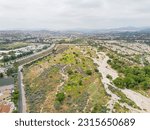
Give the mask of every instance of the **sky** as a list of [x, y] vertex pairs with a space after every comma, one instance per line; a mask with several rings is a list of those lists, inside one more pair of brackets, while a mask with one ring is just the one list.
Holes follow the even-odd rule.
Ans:
[[99, 29], [114, 28], [131, 26], [138, 27], [143, 27], [147, 26], [150, 27], [150, 0], [0, 0], [0, 30], [11, 29], [41, 29], [58, 30], [62, 30], [85, 29]]

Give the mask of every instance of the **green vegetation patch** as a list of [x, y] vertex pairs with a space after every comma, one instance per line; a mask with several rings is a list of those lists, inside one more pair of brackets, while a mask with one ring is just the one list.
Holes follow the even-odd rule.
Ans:
[[122, 59], [120, 59], [120, 58], [113, 55], [109, 55], [109, 57], [112, 59], [108, 61], [108, 64], [110, 64], [112, 68], [116, 70], [123, 75], [117, 78], [113, 81], [116, 86], [120, 88], [125, 88], [139, 90], [139, 89], [148, 90], [150, 89], [150, 66], [140, 67], [141, 66], [136, 66], [132, 64], [130, 64]]
[[141, 89], [145, 90], [149, 90], [150, 88], [150, 66], [147, 66], [143, 67], [127, 67], [125, 68], [123, 73], [124, 75], [124, 77], [119, 77], [117, 78], [113, 81], [115, 85], [121, 88], [126, 88], [138, 90]]

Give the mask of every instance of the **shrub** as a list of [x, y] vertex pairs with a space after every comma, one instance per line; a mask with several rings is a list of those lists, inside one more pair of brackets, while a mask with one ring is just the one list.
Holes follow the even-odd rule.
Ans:
[[56, 96], [56, 101], [59, 101], [61, 104], [63, 102], [65, 98], [65, 94], [63, 93], [57, 93]]
[[119, 77], [117, 78], [112, 82], [118, 87], [121, 88], [125, 88], [124, 83], [122, 78]]
[[15, 89], [13, 93], [12, 94], [11, 100], [13, 101], [16, 106], [17, 106], [17, 105], [19, 98], [19, 91]]
[[112, 80], [112, 76], [108, 74], [106, 77], [111, 80]]
[[92, 75], [92, 71], [90, 70], [86, 70], [86, 74], [88, 75]]
[[73, 72], [72, 70], [68, 70], [68, 74], [70, 75], [74, 73]]
[[98, 72], [100, 71], [96, 68], [95, 67], [95, 72], [99, 73]]
[[83, 85], [82, 80], [79, 80], [79, 85]]
[[58, 101], [55, 101], [54, 106], [55, 109], [58, 110], [60, 109], [61, 105], [62, 104]]
[[77, 57], [78, 57], [78, 54], [75, 52], [72, 53]]
[[3, 78], [4, 77], [3, 73], [0, 73], [0, 78]]

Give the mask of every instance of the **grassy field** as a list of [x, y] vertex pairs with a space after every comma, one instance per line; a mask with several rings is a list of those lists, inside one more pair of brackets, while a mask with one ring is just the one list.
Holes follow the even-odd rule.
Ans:
[[[106, 92], [101, 82], [101, 74], [97, 71], [97, 67], [93, 62], [91, 58], [89, 58], [90, 54], [95, 54], [94, 50], [87, 48], [77, 46], [69, 45], [60, 45], [58, 48], [58, 53], [54, 55], [48, 56], [29, 65], [24, 68], [24, 81], [26, 92], [27, 101], [28, 107], [28, 112], [107, 112], [107, 104], [110, 98]], [[84, 50], [84, 55], [83, 53]]]
[[11, 50], [20, 48], [25, 47], [29, 45], [29, 43], [17, 42], [9, 44], [0, 44], [0, 50]]

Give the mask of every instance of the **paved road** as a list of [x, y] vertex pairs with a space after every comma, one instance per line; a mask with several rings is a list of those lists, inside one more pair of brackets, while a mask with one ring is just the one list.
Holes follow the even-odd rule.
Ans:
[[18, 82], [20, 95], [19, 106], [19, 112], [21, 113], [25, 113], [26, 111], [26, 100], [24, 87], [23, 82], [23, 76], [22, 72], [23, 66], [19, 66], [18, 69]]
[[[47, 55], [40, 57], [39, 57], [26, 63], [19, 66], [18, 69], [18, 78], [19, 92], [20, 93], [19, 102], [18, 109], [20, 113], [26, 113], [27, 110], [25, 109], [27, 109], [26, 104], [26, 99], [24, 87], [23, 82], [23, 73], [22, 75], [23, 66], [30, 63], [31, 62], [39, 59], [46, 56]], [[44, 52], [44, 51], [37, 53], [22, 59], [23, 60], [28, 59], [35, 56], [35, 55], [39, 55]], [[55, 44], [52, 44], [51, 47], [50, 47], [47, 49], [51, 51], [55, 46]], [[46, 51], [48, 50], [44, 50]]]

